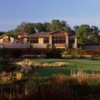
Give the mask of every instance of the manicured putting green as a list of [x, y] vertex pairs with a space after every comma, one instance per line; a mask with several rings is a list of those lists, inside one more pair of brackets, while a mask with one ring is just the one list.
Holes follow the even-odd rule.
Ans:
[[51, 75], [60, 73], [64, 74], [69, 75], [72, 69], [78, 70], [82, 69], [81, 70], [91, 71], [95, 71], [100, 72], [100, 61], [93, 60], [83, 59], [35, 59], [35, 61], [42, 63], [46, 63], [61, 62], [67, 62], [68, 64], [67, 63], [65, 67], [55, 67], [41, 68], [37, 68], [35, 69], [36, 75], [37, 76], [51, 76]]

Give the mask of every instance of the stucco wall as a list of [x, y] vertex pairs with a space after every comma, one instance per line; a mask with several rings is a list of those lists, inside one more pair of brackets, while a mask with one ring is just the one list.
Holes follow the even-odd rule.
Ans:
[[47, 46], [47, 44], [41, 44], [43, 45], [39, 44], [32, 44], [32, 47], [35, 48], [46, 48]]
[[3, 48], [30, 48], [30, 45], [28, 44], [8, 44], [3, 46], [5, 47]]
[[8, 36], [5, 36], [0, 39], [0, 43], [3, 43], [3, 39], [8, 39]]
[[66, 48], [66, 44], [53, 44], [53, 48]]
[[14, 38], [10, 37], [10, 42], [14, 43], [12, 42], [14, 42]]
[[44, 44], [44, 39], [42, 38], [38, 38], [38, 44]]

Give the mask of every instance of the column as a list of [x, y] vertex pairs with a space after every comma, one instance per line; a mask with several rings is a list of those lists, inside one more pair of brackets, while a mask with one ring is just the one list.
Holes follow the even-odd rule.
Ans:
[[78, 47], [78, 38], [76, 37], [73, 39], [75, 40], [74, 47], [75, 48], [77, 49]]
[[69, 48], [69, 35], [67, 33], [66, 38], [66, 48]]
[[50, 48], [52, 48], [52, 35], [49, 35], [49, 40]]

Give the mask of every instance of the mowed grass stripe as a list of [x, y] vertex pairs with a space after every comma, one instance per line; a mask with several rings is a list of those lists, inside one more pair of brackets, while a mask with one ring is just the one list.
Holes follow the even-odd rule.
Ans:
[[[65, 67], [52, 67], [42, 68], [44, 67], [40, 68], [36, 68], [35, 70], [35, 74], [36, 72], [35, 76], [45, 77], [52, 76], [52, 75], [60, 73], [68, 75], [70, 74], [71, 70], [80, 70], [81, 69], [87, 71], [96, 71], [100, 72], [100, 61], [91, 60], [85, 59], [34, 59], [38, 62], [42, 63], [46, 63], [61, 62], [66, 62], [67, 63]], [[33, 74], [30, 76], [34, 75], [34, 73], [30, 73]]]
[[66, 67], [62, 68], [64, 67], [59, 68], [55, 68], [51, 67], [52, 68], [36, 68], [36, 70], [35, 71], [39, 74], [36, 76], [51, 76], [51, 75], [60, 73], [68, 75], [70, 74], [70, 69], [64, 68]]

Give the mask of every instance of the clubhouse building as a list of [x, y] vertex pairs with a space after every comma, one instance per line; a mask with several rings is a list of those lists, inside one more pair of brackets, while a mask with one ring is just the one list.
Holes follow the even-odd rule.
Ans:
[[78, 37], [76, 36], [74, 36], [70, 34], [65, 32], [58, 31], [56, 32], [43, 32], [31, 34], [27, 35], [28, 34], [18, 34], [15, 38], [14, 36], [10, 36], [4, 35], [0, 36], [0, 47], [3, 48], [78, 48]]

